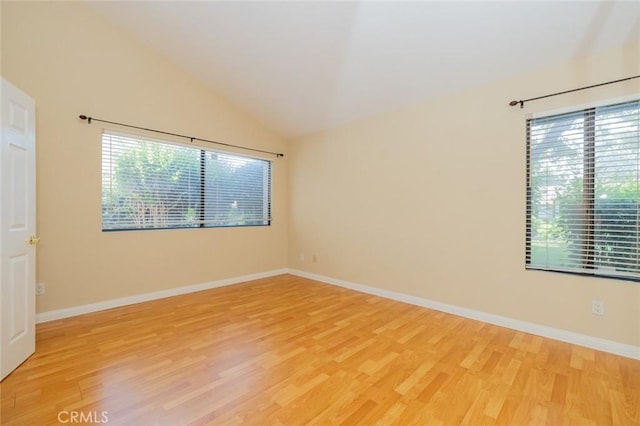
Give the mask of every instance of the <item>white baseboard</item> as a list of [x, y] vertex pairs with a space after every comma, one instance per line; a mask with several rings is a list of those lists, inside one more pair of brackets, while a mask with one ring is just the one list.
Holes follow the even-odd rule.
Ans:
[[640, 359], [640, 347], [621, 343], [529, 322], [519, 320], [443, 303], [401, 293], [346, 281], [293, 269], [288, 269], [290, 274], [357, 291], [418, 306], [452, 314], [540, 336], [586, 347], [634, 359]]
[[41, 323], [75, 316], [123, 306], [179, 295], [226, 286], [242, 283], [248, 281], [280, 275], [288, 273], [288, 269], [280, 269], [225, 279], [204, 283], [179, 287], [148, 293], [83, 305], [58, 310], [43, 312], [36, 315], [36, 323]]
[[193, 285], [180, 287], [84, 305], [36, 314], [36, 323], [41, 323], [138, 303], [241, 283], [248, 281], [280, 275], [287, 273], [356, 291], [456, 315], [520, 331], [627, 357], [640, 360], [640, 347], [621, 343], [568, 331], [479, 311], [447, 304], [401, 293], [346, 281], [293, 269], [280, 269]]

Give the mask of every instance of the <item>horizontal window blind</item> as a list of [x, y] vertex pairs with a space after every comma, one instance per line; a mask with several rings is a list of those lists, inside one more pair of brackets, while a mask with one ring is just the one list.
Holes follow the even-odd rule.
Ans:
[[271, 191], [271, 161], [209, 150], [199, 147], [184, 146], [140, 137], [104, 132], [102, 138], [102, 230], [115, 230], [269, 225], [271, 220], [270, 213]]
[[639, 254], [640, 246], [639, 222], [640, 218], [640, 101], [635, 101], [587, 109], [570, 113], [527, 120], [527, 210], [526, 263], [528, 268], [636, 279], [640, 278]]

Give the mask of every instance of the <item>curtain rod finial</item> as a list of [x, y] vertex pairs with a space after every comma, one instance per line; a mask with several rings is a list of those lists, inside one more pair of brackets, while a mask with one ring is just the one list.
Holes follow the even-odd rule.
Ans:
[[87, 118], [87, 116], [85, 115], [79, 115], [79, 118], [83, 120], [86, 120]]
[[519, 103], [521, 102], [514, 100], [509, 103], [510, 106], [514, 106], [518, 104]]

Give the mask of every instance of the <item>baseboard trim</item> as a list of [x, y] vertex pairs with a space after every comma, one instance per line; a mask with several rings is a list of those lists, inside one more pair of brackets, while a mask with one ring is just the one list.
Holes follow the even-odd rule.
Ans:
[[254, 280], [280, 275], [288, 273], [288, 269], [281, 269], [252, 274], [236, 277], [203, 283], [136, 295], [68, 308], [58, 310], [43, 312], [36, 315], [36, 323], [41, 323], [99, 311], [143, 302], [200, 291], [232, 285]]
[[640, 360], [640, 346], [635, 346], [542, 325], [457, 306], [392, 291], [355, 283], [290, 268], [287, 273], [294, 275], [353, 290], [422, 307], [452, 314], [540, 336], [610, 353], [634, 359]]

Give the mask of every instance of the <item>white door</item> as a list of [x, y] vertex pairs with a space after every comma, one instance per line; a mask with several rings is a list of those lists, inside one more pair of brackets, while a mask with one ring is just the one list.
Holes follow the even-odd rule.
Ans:
[[1, 101], [0, 180], [0, 381], [35, 352], [35, 247], [38, 241], [35, 232], [35, 103], [30, 97], [2, 78], [0, 90]]

